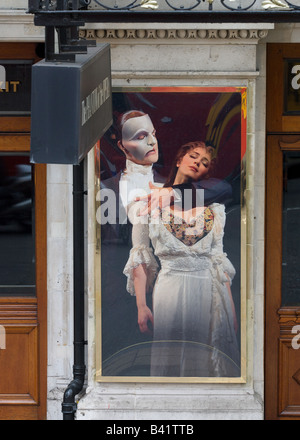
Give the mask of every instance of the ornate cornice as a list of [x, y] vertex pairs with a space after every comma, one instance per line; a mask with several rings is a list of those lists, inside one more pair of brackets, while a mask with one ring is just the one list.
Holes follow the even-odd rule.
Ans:
[[[240, 23], [215, 24], [205, 23], [191, 23], [187, 24], [181, 23], [172, 24], [134, 23], [124, 23], [120, 24], [109, 23], [105, 24], [97, 24], [87, 25], [80, 30], [80, 36], [87, 39], [120, 44], [201, 44], [223, 44], [227, 42], [237, 44], [255, 44], [261, 39], [266, 37], [269, 29], [273, 29], [275, 24], [259, 23], [255, 23], [244, 25]], [[0, 10], [0, 41], [44, 41], [44, 28], [40, 26], [35, 26], [33, 20], [33, 16], [22, 11]]]
[[188, 27], [177, 29], [165, 29], [121, 28], [116, 29], [112, 28], [100, 29], [80, 29], [80, 38], [96, 40], [107, 41], [112, 43], [135, 44], [143, 43], [147, 42], [148, 44], [152, 42], [156, 44], [159, 42], [194, 43], [200, 43], [204, 42], [215, 43], [224, 43], [224, 40], [239, 43], [248, 43], [252, 44], [265, 37], [269, 34], [267, 29], [197, 29]]

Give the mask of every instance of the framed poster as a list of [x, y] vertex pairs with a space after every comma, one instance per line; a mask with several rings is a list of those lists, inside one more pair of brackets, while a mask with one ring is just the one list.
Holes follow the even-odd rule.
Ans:
[[114, 88], [113, 97], [114, 124], [99, 142], [95, 151], [96, 181], [96, 230], [97, 238], [95, 271], [97, 302], [97, 380], [112, 382], [245, 382], [245, 285], [246, 269], [245, 212], [247, 89], [231, 87]]

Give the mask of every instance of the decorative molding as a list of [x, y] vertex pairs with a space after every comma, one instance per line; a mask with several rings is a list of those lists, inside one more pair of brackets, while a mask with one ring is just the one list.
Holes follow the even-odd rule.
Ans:
[[[101, 23], [94, 23], [83, 27], [80, 31], [81, 38], [103, 40], [110, 42], [118, 42], [118, 44], [126, 44], [133, 42], [136, 44], [156, 44], [159, 42], [170, 44], [181, 44], [187, 43], [191, 44], [208, 43], [221, 44], [228, 43], [253, 44], [266, 37], [269, 30], [274, 28], [274, 24], [264, 23], [248, 23], [244, 29], [242, 23], [219, 23], [217, 26], [210, 23], [191, 23], [187, 25], [183, 23], [178, 23], [172, 25], [164, 23], [157, 23], [154, 28], [152, 23], [125, 23], [117, 25], [113, 23], [107, 23], [103, 29]], [[24, 11], [6, 10], [0, 10], [0, 41], [44, 41], [44, 27], [34, 25], [34, 17]]]
[[296, 382], [299, 386], [300, 384], [300, 367], [294, 374], [292, 377]]
[[156, 71], [122, 71], [112, 70], [112, 78], [117, 80], [125, 78], [127, 82], [131, 80], [147, 80], [151, 79], [158, 80], [156, 79], [163, 80], [163, 79], [170, 80], [187, 80], [185, 79], [193, 80], [197, 80], [201, 79], [206, 80], [215, 80], [228, 79], [235, 80], [256, 79], [260, 75], [259, 71], [239, 71], [235, 72], [231, 71], [214, 71], [210, 70], [206, 71]]
[[26, 302], [27, 297], [23, 302], [1, 303], [0, 304], [0, 321], [2, 325], [6, 325], [7, 323], [19, 321], [25, 322], [35, 322], [37, 318], [37, 306], [36, 302]]
[[283, 336], [290, 336], [292, 331], [293, 327], [300, 324], [300, 307], [294, 308], [296, 307], [290, 307], [292, 308], [284, 307], [286, 308], [282, 308], [277, 311], [278, 315], [278, 321], [280, 328], [280, 334]]
[[150, 42], [154, 40], [157, 44], [157, 40], [171, 42], [203, 42], [207, 41], [211, 43], [217, 42], [218, 39], [221, 43], [225, 40], [239, 42], [247, 42], [253, 43], [267, 36], [269, 30], [263, 29], [141, 29], [126, 29], [80, 29], [80, 37], [88, 40], [90, 39], [114, 41], [120, 43], [127, 43], [133, 41], [137, 44], [140, 42]]

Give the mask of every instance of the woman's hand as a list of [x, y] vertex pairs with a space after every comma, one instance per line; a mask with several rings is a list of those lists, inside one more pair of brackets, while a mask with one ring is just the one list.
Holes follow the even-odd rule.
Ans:
[[151, 192], [148, 196], [138, 197], [134, 201], [142, 201], [146, 202], [145, 208], [141, 209], [139, 215], [144, 216], [149, 214], [153, 215], [154, 218], [158, 216], [159, 210], [167, 206], [170, 206], [174, 199], [173, 192], [173, 188], [171, 187], [168, 188], [155, 186], [151, 181], [149, 185]]
[[153, 327], [153, 315], [151, 311], [148, 307], [148, 306], [145, 305], [143, 306], [138, 307], [138, 324], [141, 332], [144, 333], [151, 333], [151, 331], [148, 325], [148, 321], [150, 321]]

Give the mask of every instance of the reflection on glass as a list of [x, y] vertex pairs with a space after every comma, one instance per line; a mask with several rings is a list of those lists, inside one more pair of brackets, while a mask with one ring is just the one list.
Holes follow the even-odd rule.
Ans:
[[300, 274], [299, 270], [300, 256], [300, 151], [289, 151], [284, 153], [284, 160], [283, 164], [284, 168], [283, 199], [283, 232], [282, 241], [283, 245], [282, 266], [282, 306], [300, 306]]
[[[229, 90], [223, 93], [218, 90], [197, 92], [191, 88], [189, 92], [160, 91], [144, 90], [134, 92], [118, 91], [113, 94], [115, 123], [101, 140], [95, 152], [97, 184], [96, 215], [98, 224], [97, 239], [101, 244], [98, 249], [101, 254], [99, 282], [101, 294], [100, 310], [102, 339], [100, 348], [99, 371], [101, 378], [113, 379], [125, 377], [174, 378], [201, 377], [203, 381], [216, 377], [240, 378], [241, 313], [241, 186], [243, 176], [241, 168], [241, 151], [244, 155], [243, 126], [245, 115], [241, 94]], [[231, 287], [232, 303], [228, 291], [219, 296], [217, 289], [225, 287], [228, 279], [221, 271], [215, 274], [211, 263], [215, 254], [213, 247], [219, 240], [212, 240], [212, 233], [202, 247], [202, 235], [191, 250], [187, 250], [193, 239], [197, 239], [194, 229], [189, 240], [180, 242], [181, 238], [187, 238], [189, 228], [183, 227], [177, 235], [169, 228], [170, 222], [164, 221], [162, 209], [157, 229], [150, 221], [149, 228], [133, 228], [128, 215], [130, 203], [134, 203], [134, 196], [149, 193], [149, 181], [160, 187], [166, 182], [175, 156], [181, 145], [202, 139], [213, 147], [218, 158], [207, 179], [194, 179], [193, 183], [204, 189], [204, 198], [207, 206], [213, 206], [215, 219], [219, 217], [221, 208], [226, 218], [223, 244], [236, 273]], [[148, 289], [142, 292], [148, 310], [153, 311], [153, 321], [147, 322], [148, 331], [142, 331], [139, 326], [137, 301], [126, 274], [125, 267], [143, 264], [144, 254]], [[209, 304], [211, 296], [225, 299], [223, 303]], [[235, 320], [231, 318], [234, 304], [239, 325], [234, 328]], [[143, 114], [132, 113], [132, 109], [139, 109]], [[151, 277], [153, 273], [155, 286], [153, 290]], [[223, 345], [218, 345], [216, 333]], [[205, 272], [206, 267], [211, 267], [211, 272]], [[137, 160], [136, 149], [141, 156]], [[210, 294], [213, 285], [216, 289]]]
[[0, 154], [0, 159], [0, 295], [31, 295], [35, 293], [35, 261], [33, 225], [33, 188], [32, 167], [29, 162], [29, 157], [25, 155]]
[[287, 115], [295, 115], [300, 114], [300, 59], [290, 59], [285, 61], [284, 72], [285, 77], [284, 80], [284, 113]]

